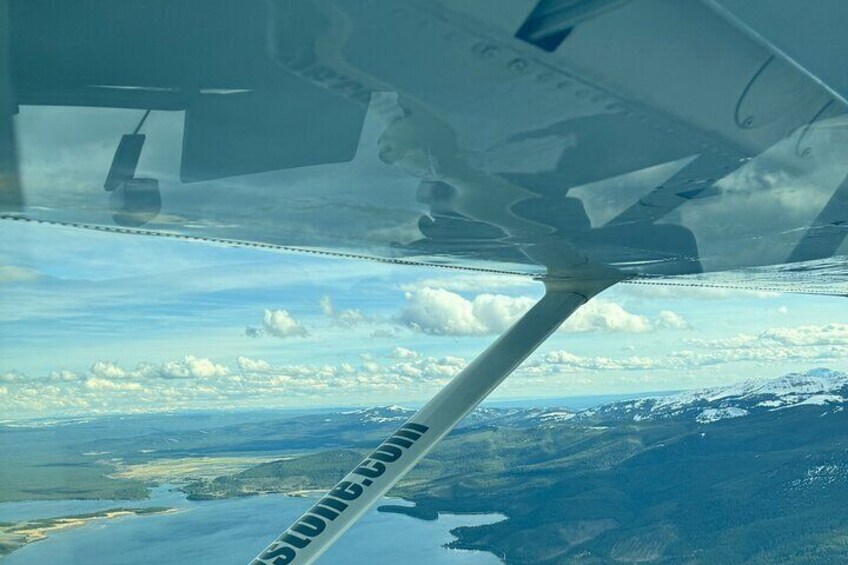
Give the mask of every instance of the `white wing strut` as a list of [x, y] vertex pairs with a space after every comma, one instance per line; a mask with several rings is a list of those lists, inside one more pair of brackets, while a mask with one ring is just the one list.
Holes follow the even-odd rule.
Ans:
[[327, 549], [470, 412], [500, 384], [503, 380], [578, 308], [593, 296], [617, 280], [592, 280], [582, 284], [570, 284], [568, 288], [557, 288], [547, 285], [545, 296], [514, 325], [470, 364], [410, 419], [260, 554], [250, 565], [310, 565]]

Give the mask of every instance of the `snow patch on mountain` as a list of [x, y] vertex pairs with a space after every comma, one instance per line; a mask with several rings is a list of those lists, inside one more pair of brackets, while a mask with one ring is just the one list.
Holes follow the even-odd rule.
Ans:
[[575, 413], [562, 410], [553, 410], [541, 414], [537, 418], [542, 422], [558, 422], [567, 421], [573, 419], [576, 415]]
[[804, 476], [791, 482], [790, 486], [797, 487], [826, 486], [848, 478], [848, 465], [844, 464], [827, 464], [825, 465], [815, 465], [807, 469]]
[[824, 406], [830, 404], [840, 404], [846, 402], [846, 398], [840, 395], [828, 394], [820, 394], [816, 395], [813, 395], [801, 401], [789, 406], [814, 405]]
[[726, 408], [709, 408], [702, 411], [695, 419], [700, 423], [710, 423], [721, 420], [747, 416], [749, 414], [748, 410], [734, 407], [728, 407]]

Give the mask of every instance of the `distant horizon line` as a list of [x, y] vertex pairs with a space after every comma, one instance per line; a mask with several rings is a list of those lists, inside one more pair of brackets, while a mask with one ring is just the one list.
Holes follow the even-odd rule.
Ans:
[[[127, 418], [171, 414], [169, 415], [230, 413], [269, 412], [330, 412], [348, 410], [361, 410], [385, 408], [396, 406], [401, 408], [413, 410], [425, 404], [427, 400], [417, 400], [413, 401], [398, 401], [381, 404], [326, 405], [279, 407], [214, 407], [163, 409], [132, 412], [107, 412], [91, 414], [61, 415], [51, 415], [15, 418], [0, 418], [0, 427], [24, 422], [86, 420], [105, 418]], [[557, 407], [581, 410], [589, 406], [569, 407], [553, 404], [554, 402], [570, 399], [612, 399], [619, 400], [671, 395], [681, 392], [685, 389], [674, 389], [676, 390], [617, 393], [580, 394], [561, 396], [533, 397], [513, 397], [486, 400], [477, 407], [506, 408], [512, 407], [533, 408], [553, 408]], [[541, 403], [546, 405], [521, 404], [530, 402]], [[514, 406], [501, 406], [508, 403]]]

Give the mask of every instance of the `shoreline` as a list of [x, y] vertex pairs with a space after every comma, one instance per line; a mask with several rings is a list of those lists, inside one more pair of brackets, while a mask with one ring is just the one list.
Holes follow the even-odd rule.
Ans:
[[437, 521], [443, 516], [493, 516], [497, 518], [493, 521], [481, 524], [459, 526], [450, 529], [449, 534], [454, 539], [444, 544], [444, 548], [451, 550], [489, 553], [505, 564], [506, 554], [501, 550], [482, 543], [469, 540], [466, 531], [483, 528], [509, 520], [509, 516], [501, 512], [493, 511], [471, 511], [453, 510], [441, 508], [437, 505], [420, 504], [407, 498], [399, 497], [397, 498], [409, 505], [393, 504], [383, 504], [376, 507], [377, 512], [389, 514], [398, 514], [425, 521]]
[[[49, 518], [38, 518], [13, 522], [0, 523], [0, 559], [23, 547], [49, 538], [51, 534], [66, 530], [78, 528], [100, 521], [117, 519], [122, 517], [166, 514], [180, 512], [181, 508], [167, 507], [133, 508], [118, 507], [89, 513]], [[430, 522], [437, 521], [442, 515], [455, 516], [495, 516], [494, 521], [481, 524], [451, 528], [448, 533], [453, 539], [441, 544], [444, 549], [464, 551], [482, 551], [502, 560], [496, 549], [465, 544], [460, 530], [467, 528], [475, 528], [492, 524], [508, 519], [506, 515], [495, 512], [467, 512], [430, 508], [404, 497], [385, 497], [384, 503], [373, 507], [378, 513], [403, 515], [415, 519]], [[275, 495], [297, 498], [321, 497], [328, 489], [313, 488], [311, 489], [298, 489], [282, 492], [259, 492], [234, 496], [223, 496], [211, 498], [215, 500], [223, 500], [247, 497]], [[204, 500], [193, 499], [180, 490], [187, 501], [203, 504]], [[181, 486], [172, 482], [167, 484], [177, 487]]]
[[84, 514], [42, 519], [25, 520], [17, 522], [0, 524], [0, 558], [33, 543], [47, 539], [49, 535], [60, 531], [82, 527], [93, 522], [104, 520], [111, 520], [128, 516], [134, 516], [157, 515], [178, 512], [180, 509], [168, 507], [133, 508], [118, 507], [113, 509]]

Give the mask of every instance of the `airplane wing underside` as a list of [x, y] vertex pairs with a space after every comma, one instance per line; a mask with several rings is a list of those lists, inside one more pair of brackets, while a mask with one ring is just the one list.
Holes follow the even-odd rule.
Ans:
[[637, 279], [848, 294], [848, 116], [843, 87], [825, 62], [846, 54], [796, 50], [798, 32], [785, 42], [774, 24], [759, 34], [757, 11], [736, 9], [735, 2], [646, 0], [527, 0], [518, 2], [334, 0], [286, 1], [181, 0], [160, 4], [95, 0], [7, 0], [0, 23], [9, 39], [0, 53], [5, 78], [0, 93], [4, 136], [0, 141], [3, 217], [290, 249], [294, 248], [557, 278], [585, 263], [604, 265]]

